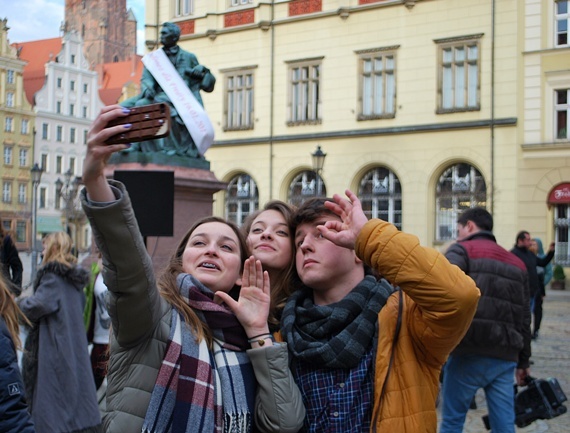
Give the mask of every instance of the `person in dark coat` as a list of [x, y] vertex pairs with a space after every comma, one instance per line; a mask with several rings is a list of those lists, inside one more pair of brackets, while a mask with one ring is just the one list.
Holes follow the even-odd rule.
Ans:
[[26, 402], [23, 383], [18, 364], [16, 350], [21, 348], [21, 342], [19, 336], [19, 320], [27, 321], [16, 304], [4, 278], [0, 274], [0, 433], [36, 433]]
[[101, 431], [101, 420], [91, 368], [87, 339], [83, 322], [83, 313], [85, 301], [83, 289], [89, 280], [89, 272], [76, 264], [77, 260], [71, 252], [72, 242], [70, 236], [63, 232], [50, 233], [44, 240], [43, 260], [34, 284], [34, 294], [19, 300], [19, 305], [25, 315], [34, 324], [26, 341], [23, 362], [23, 375], [33, 420], [38, 433], [88, 433]]
[[529, 250], [532, 240], [528, 231], [521, 231], [517, 234], [515, 247], [511, 251], [525, 263], [529, 278], [530, 300], [530, 309], [532, 313], [534, 310], [534, 302], [536, 294], [540, 291], [540, 283], [537, 270], [537, 266], [542, 267], [546, 267], [554, 257], [555, 251], [555, 245], [553, 241], [550, 245], [546, 256], [540, 257], [531, 251]]
[[0, 262], [1, 269], [10, 290], [15, 296], [19, 296], [21, 292], [22, 282], [23, 266], [17, 249], [10, 235], [4, 231], [0, 220]]

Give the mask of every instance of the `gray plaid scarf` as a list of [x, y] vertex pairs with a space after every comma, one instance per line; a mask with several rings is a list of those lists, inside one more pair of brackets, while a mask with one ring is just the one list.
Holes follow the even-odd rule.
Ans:
[[378, 282], [373, 276], [367, 276], [341, 301], [330, 305], [318, 306], [314, 304], [311, 290], [306, 288], [295, 292], [289, 298], [283, 311], [282, 320], [282, 334], [295, 358], [328, 368], [354, 368], [376, 339], [378, 314], [396, 288], [383, 279]]

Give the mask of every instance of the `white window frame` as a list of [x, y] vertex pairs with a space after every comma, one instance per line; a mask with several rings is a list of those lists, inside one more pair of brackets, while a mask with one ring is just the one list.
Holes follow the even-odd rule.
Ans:
[[21, 124], [21, 134], [28, 134], [29, 132], [29, 119], [22, 119]]
[[570, 22], [570, 1], [563, 0], [559, 0], [554, 2], [554, 42], [556, 47], [568, 47], [570, 43], [568, 36], [569, 32]]
[[309, 124], [319, 124], [322, 122], [321, 109], [321, 99], [322, 63], [323, 57], [317, 58], [288, 62], [289, 110], [289, 119], [287, 126]]
[[41, 209], [46, 209], [47, 207], [47, 198], [48, 200], [47, 193], [47, 187], [45, 186], [41, 186], [39, 187], [38, 196], [38, 207]]
[[13, 117], [8, 117], [8, 115], [5, 119], [5, 132], [13, 132], [13, 125], [14, 121]]
[[294, 177], [289, 185], [288, 192], [288, 202], [295, 206], [299, 206], [306, 200], [315, 197], [326, 197], [326, 186], [321, 176], [314, 171], [310, 170], [306, 170], [299, 173]]
[[49, 124], [47, 123], [42, 123], [42, 139], [47, 140], [49, 139], [49, 129], [50, 131]]
[[75, 127], [71, 127], [70, 130], [70, 134], [69, 141], [72, 145], [73, 144], [76, 142], [76, 129]]
[[487, 204], [487, 190], [486, 183], [483, 176], [475, 166], [465, 162], [461, 162], [449, 166], [442, 172], [436, 185], [435, 203], [436, 219], [435, 217], [436, 227], [435, 238], [437, 242], [445, 242], [450, 241], [456, 238], [457, 224], [457, 219], [460, 213], [469, 208], [480, 206], [485, 208]]
[[15, 82], [15, 71], [10, 69], [7, 70], [7, 75], [6, 80], [7, 84], [14, 84]]
[[359, 58], [359, 109], [358, 120], [366, 120], [386, 118], [394, 118], [396, 113], [396, 51], [399, 46], [393, 46], [369, 50], [357, 51]]
[[[559, 89], [555, 90], [554, 99], [554, 138], [557, 140], [563, 140], [565, 141], [570, 140], [569, 122], [570, 124], [570, 88], [568, 89]], [[565, 93], [566, 103], [559, 103], [559, 96], [561, 96]], [[562, 121], [565, 125], [561, 125]], [[561, 119], [564, 117], [565, 115], [565, 119]]]
[[225, 196], [225, 207], [226, 219], [232, 221], [241, 226], [248, 215], [254, 212], [258, 209], [259, 199], [258, 188], [253, 178], [249, 175], [245, 173], [240, 173], [233, 177], [228, 183]]
[[15, 96], [13, 92], [6, 92], [6, 107], [10, 107], [8, 108], [14, 107], [15, 100]]
[[175, 0], [175, 16], [179, 17], [181, 16], [185, 16], [192, 15], [194, 12], [194, 0]]
[[252, 3], [253, 0], [230, 0], [230, 7], [236, 7], [245, 5], [249, 4], [253, 4]]
[[58, 174], [62, 174], [63, 172], [63, 156], [61, 155], [56, 155], [56, 160], [55, 165], [56, 165], [55, 169], [55, 173]]
[[10, 144], [9, 146], [4, 146], [4, 153], [3, 157], [4, 161], [4, 165], [12, 165], [13, 153], [13, 148]]
[[18, 187], [18, 203], [23, 204], [27, 203], [27, 185], [22, 183], [20, 183]]
[[224, 126], [224, 131], [235, 130], [249, 130], [254, 128], [254, 84], [255, 86], [254, 66], [237, 70], [225, 71], [225, 89], [224, 113], [225, 117]]
[[12, 199], [12, 182], [10, 181], [4, 181], [3, 184], [3, 190], [2, 201], [5, 203], [11, 203]]
[[49, 171], [49, 154], [47, 153], [42, 153], [40, 156], [40, 167], [44, 173], [48, 173]]
[[26, 167], [28, 164], [28, 149], [24, 148], [23, 148], [19, 150], [19, 166], [22, 167]]
[[366, 172], [360, 181], [359, 189], [357, 194], [361, 202], [363, 211], [369, 219], [381, 219], [389, 222], [393, 224], [400, 230], [402, 229], [402, 198], [401, 185], [398, 177], [393, 171], [386, 167], [377, 166]]
[[59, 142], [63, 142], [63, 126], [61, 125], [57, 125], [56, 128], [56, 141]]
[[435, 40], [438, 45], [438, 101], [437, 114], [471, 111], [477, 111], [481, 109], [480, 102], [481, 48], [480, 39], [484, 34], [478, 34], [463, 37]]

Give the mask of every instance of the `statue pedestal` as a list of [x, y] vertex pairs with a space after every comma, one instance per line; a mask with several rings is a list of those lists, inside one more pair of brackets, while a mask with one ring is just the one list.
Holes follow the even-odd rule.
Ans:
[[214, 173], [207, 169], [189, 167], [169, 166], [151, 163], [142, 165], [134, 162], [107, 165], [105, 173], [108, 178], [113, 178], [114, 171], [165, 171], [174, 172], [174, 206], [173, 237], [158, 237], [150, 236], [146, 237], [146, 246], [152, 258], [157, 277], [167, 264], [183, 236], [195, 221], [204, 217], [212, 215], [213, 194], [225, 188], [226, 184], [216, 179]]

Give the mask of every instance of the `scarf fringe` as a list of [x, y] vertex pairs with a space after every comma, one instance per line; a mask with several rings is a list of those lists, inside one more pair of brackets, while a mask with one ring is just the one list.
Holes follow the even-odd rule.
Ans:
[[242, 412], [237, 414], [224, 413], [224, 433], [235, 433], [248, 432], [252, 430], [252, 419], [251, 414]]

